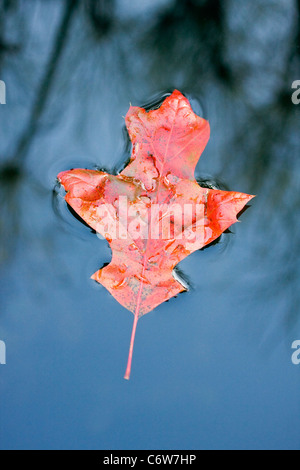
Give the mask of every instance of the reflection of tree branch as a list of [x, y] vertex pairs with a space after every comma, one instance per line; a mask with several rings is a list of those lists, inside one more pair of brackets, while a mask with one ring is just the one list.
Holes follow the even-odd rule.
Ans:
[[66, 0], [65, 10], [62, 16], [61, 24], [59, 26], [54, 43], [44, 75], [41, 81], [40, 87], [37, 93], [37, 97], [34, 104], [28, 124], [24, 131], [24, 132], [19, 141], [13, 160], [15, 164], [19, 164], [21, 159], [25, 157], [25, 155], [29, 148], [32, 139], [38, 127], [40, 118], [42, 114], [50, 92], [56, 70], [66, 44], [67, 35], [75, 9], [78, 4], [78, 0]]
[[160, 70], [163, 64], [174, 74], [179, 67], [184, 63], [194, 75], [190, 77], [190, 83], [195, 83], [199, 75], [206, 77], [212, 73], [228, 86], [232, 84], [233, 77], [224, 57], [224, 40], [226, 32], [224, 9], [224, 3], [220, 0], [199, 0], [176, 0], [173, 4], [158, 17], [156, 23], [148, 32], [145, 38], [141, 43], [148, 50], [151, 43], [156, 54], [156, 60], [154, 64], [154, 70]]
[[114, 18], [115, 0], [85, 0], [85, 7], [88, 13], [93, 26], [94, 30], [99, 38], [101, 38], [109, 32], [113, 24]]
[[[73, 14], [78, 3], [78, 0], [67, 0], [60, 24], [57, 31], [52, 50], [50, 54], [48, 62], [38, 90], [29, 121], [22, 134], [13, 157], [8, 164], [0, 168], [0, 180], [1, 184], [0, 199], [3, 203], [3, 216], [0, 220], [0, 229], [2, 242], [0, 253], [0, 263], [8, 259], [13, 252], [13, 241], [16, 241], [19, 232], [20, 216], [17, 201], [20, 189], [20, 184], [22, 181], [21, 160], [25, 158], [31, 143], [32, 139], [38, 128], [40, 118], [44, 110], [51, 88], [55, 75], [56, 70], [66, 44], [67, 34], [70, 27]], [[11, 233], [15, 234], [12, 240]]]
[[298, 28], [296, 40], [296, 46], [298, 55], [300, 56], [300, 0], [297, 0], [298, 19]]

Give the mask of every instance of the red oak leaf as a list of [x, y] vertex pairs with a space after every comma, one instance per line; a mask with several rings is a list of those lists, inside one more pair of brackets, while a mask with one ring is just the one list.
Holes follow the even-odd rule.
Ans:
[[126, 373], [125, 378], [129, 380], [134, 340], [138, 318], [152, 310], [160, 304], [187, 289], [173, 277], [173, 268], [188, 255], [214, 241], [237, 220], [236, 216], [253, 196], [241, 193], [201, 188], [194, 177], [195, 167], [209, 139], [210, 131], [209, 123], [194, 113], [189, 102], [180, 92], [175, 90], [163, 103], [159, 109], [150, 111], [137, 107], [131, 107], [126, 117], [126, 124], [132, 144], [132, 155], [129, 165], [117, 176], [98, 171], [79, 169], [63, 172], [57, 176], [67, 192], [65, 200], [84, 221], [108, 241], [112, 250], [112, 259], [110, 264], [94, 274], [92, 278], [102, 284], [119, 303], [135, 314]]

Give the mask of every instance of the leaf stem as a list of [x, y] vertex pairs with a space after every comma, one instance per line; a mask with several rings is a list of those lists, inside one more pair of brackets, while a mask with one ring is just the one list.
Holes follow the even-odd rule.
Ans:
[[134, 316], [134, 320], [132, 332], [130, 345], [129, 352], [128, 361], [126, 370], [125, 374], [124, 379], [129, 380], [130, 377], [132, 360], [133, 351], [135, 336], [137, 324], [139, 316], [138, 311], [136, 311]]

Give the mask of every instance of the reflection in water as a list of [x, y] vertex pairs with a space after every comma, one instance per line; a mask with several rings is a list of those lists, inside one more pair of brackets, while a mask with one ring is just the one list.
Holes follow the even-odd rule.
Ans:
[[[13, 300], [24, 306], [23, 315], [39, 315], [31, 312], [40, 298], [52, 299], [54, 290], [60, 299], [58, 305], [68, 307], [70, 298], [77, 295], [80, 283], [101, 264], [109, 261], [109, 250], [68, 212], [59, 189], [55, 188], [52, 205], [51, 198], [56, 176], [60, 171], [75, 167], [106, 169], [109, 173], [121, 171], [130, 154], [131, 147], [122, 117], [127, 111], [129, 103], [141, 106], [148, 101], [148, 109], [159, 106], [165, 95], [177, 88], [191, 98], [195, 112], [209, 120], [212, 128], [211, 140], [199, 163], [198, 174], [202, 185], [223, 181], [231, 190], [257, 194], [252, 210], [245, 213], [238, 235], [226, 235], [218, 245], [195, 255], [197, 259], [188, 259], [181, 271], [189, 273], [188, 283], [199, 289], [199, 264], [203, 278], [211, 272], [217, 299], [220, 291], [224, 297], [225, 318], [234, 303], [244, 305], [247, 335], [264, 338], [275, 331], [280, 338], [297, 330], [294, 325], [299, 325], [299, 257], [300, 221], [299, 107], [291, 104], [292, 84], [299, 77], [300, 3], [293, 0], [274, 0], [271, 7], [265, 0], [224, 1], [218, 0], [163, 0], [132, 2], [128, 15], [123, 1], [115, 0], [57, 0], [26, 2], [19, 0], [0, 0], [0, 79], [7, 83], [7, 104], [0, 107], [0, 270], [3, 287], [5, 281], [21, 285]], [[1, 301], [10, 313], [11, 293], [7, 287], [1, 293]], [[230, 241], [236, 257], [222, 251]], [[73, 235], [78, 247], [75, 256], [72, 250]], [[184, 302], [191, 306], [193, 298], [186, 295]], [[97, 293], [106, 303], [111, 301], [102, 293]], [[86, 269], [80, 279], [72, 275]], [[67, 250], [70, 267], [63, 256]], [[82, 239], [88, 238], [88, 243], [80, 245]], [[219, 267], [212, 266], [217, 258]]]
[[[9, 257], [9, 252], [12, 251], [14, 238], [18, 236], [19, 228], [17, 206], [18, 188], [21, 176], [20, 170], [14, 166], [7, 165], [0, 171], [0, 191], [1, 211], [0, 228], [1, 234], [0, 257], [0, 264], [4, 263]], [[15, 237], [11, 237], [13, 233]]]
[[[42, 41], [35, 45], [38, 58], [44, 47], [38, 23], [46, 20], [48, 10], [59, 11], [57, 24], [51, 33], [52, 41], [42, 69], [33, 58], [31, 67], [38, 66], [39, 84], [31, 94], [31, 111], [6, 127], [1, 149], [4, 162], [1, 169], [1, 191], [5, 209], [1, 214], [2, 247], [6, 255], [21, 229], [18, 214], [18, 187], [21, 178], [28, 178], [23, 168], [27, 157], [34, 163], [35, 154], [31, 152], [32, 145], [46, 130], [42, 115], [51, 115], [57, 106], [54, 95], [65, 80], [71, 88], [74, 73], [74, 86], [82, 85], [78, 92], [77, 106], [72, 110], [80, 123], [80, 115], [86, 116], [93, 98], [83, 92], [85, 87], [93, 87], [96, 69], [106, 74], [96, 62], [99, 50], [105, 61], [105, 67], [111, 67], [111, 73], [116, 74], [117, 93], [128, 99], [131, 95], [127, 90], [137, 84], [133, 97], [139, 96], [138, 100], [153, 96], [146, 109], [158, 107], [168, 93], [158, 95], [155, 89], [169, 87], [170, 93], [175, 86], [186, 92], [188, 96], [200, 96], [200, 101], [194, 103], [195, 112], [213, 117], [215, 113], [211, 103], [218, 107], [214, 126], [215, 151], [219, 153], [218, 172], [234, 191], [236, 181], [250, 192], [259, 194], [261, 204], [256, 209], [256, 233], [262, 233], [252, 245], [272, 267], [273, 281], [269, 286], [272, 290], [277, 281], [276, 296], [290, 289], [291, 312], [296, 312], [295, 306], [299, 300], [296, 286], [299, 276], [297, 258], [300, 226], [296, 217], [299, 204], [298, 162], [299, 138], [296, 120], [300, 110], [291, 105], [290, 87], [299, 63], [299, 50], [296, 46], [299, 30], [293, 1], [287, 9], [279, 0], [272, 11], [261, 8], [261, 1], [243, 3], [239, 17], [235, 16], [233, 2], [212, 2], [204, 0], [174, 1], [151, 9], [151, 22], [140, 17], [133, 32], [134, 42], [129, 38], [133, 20], [118, 18], [117, 2], [103, 0], [80, 2], [68, 0], [58, 9], [55, 0], [47, 6], [38, 2], [36, 15], [19, 16], [26, 6], [17, 1], [1, 2], [1, 21], [0, 62], [3, 72], [10, 77], [9, 86], [20, 98], [20, 76], [15, 72], [28, 64], [28, 52], [25, 39], [19, 51], [17, 37], [10, 38], [10, 26], [21, 21], [24, 30]], [[265, 64], [272, 54], [274, 24], [278, 27], [282, 43], [277, 47], [276, 58]], [[119, 161], [114, 164], [115, 171], [120, 171], [130, 153], [130, 144], [126, 136], [126, 146]], [[80, 41], [88, 43], [88, 57], [80, 55], [75, 59], [73, 49], [82, 50]], [[281, 241], [280, 246], [269, 247], [275, 233]], [[78, 74], [78, 68], [86, 59], [86, 68]], [[98, 34], [89, 34], [90, 24]], [[77, 32], [85, 27], [85, 38]], [[69, 106], [70, 95], [66, 96], [65, 106]], [[26, 80], [30, 83], [31, 77], [27, 69]], [[14, 102], [14, 116], [19, 108]], [[251, 14], [257, 21], [252, 23]], [[50, 159], [60, 158], [53, 154]]]
[[85, 0], [85, 7], [89, 16], [95, 32], [99, 39], [109, 33], [113, 26], [115, 21], [115, 0], [98, 0], [96, 1], [92, 0]]
[[50, 54], [48, 62], [45, 67], [45, 71], [35, 97], [29, 120], [21, 137], [12, 160], [19, 163], [20, 161], [24, 160], [33, 138], [38, 129], [39, 122], [47, 101], [51, 88], [52, 83], [55, 78], [55, 74], [68, 37], [68, 31], [71, 25], [71, 21], [78, 2], [77, 0], [66, 0], [65, 10], [62, 14], [61, 23], [58, 28], [57, 32], [54, 39], [53, 48]]

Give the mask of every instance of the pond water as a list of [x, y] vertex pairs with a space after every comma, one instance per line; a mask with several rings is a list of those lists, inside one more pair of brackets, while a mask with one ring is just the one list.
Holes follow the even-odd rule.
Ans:
[[[292, 342], [300, 340], [299, 279], [300, 135], [298, 106], [292, 102], [292, 82], [300, 80], [299, 53], [299, 2], [291, 0], [253, 0], [235, 1], [179, 0], [35, 1], [7, 0], [0, 3], [0, 78], [6, 85], [6, 105], [0, 105], [0, 340], [6, 344], [6, 364], [0, 364], [0, 449], [300, 449], [300, 365], [292, 364]], [[196, 112], [209, 119], [212, 137], [197, 166], [197, 179], [221, 183], [228, 189], [257, 195], [236, 226], [215, 245], [191, 255], [179, 265], [191, 288], [188, 292], [158, 307], [138, 322], [131, 381], [124, 380], [133, 317], [104, 288], [89, 279], [111, 256], [109, 246], [73, 216], [63, 200], [64, 192], [56, 183], [57, 173], [72, 168], [102, 168], [116, 173], [128, 159], [130, 151], [123, 120], [129, 106], [153, 103], [176, 88], [188, 95]]]

